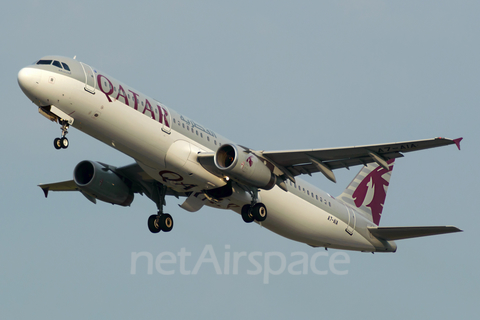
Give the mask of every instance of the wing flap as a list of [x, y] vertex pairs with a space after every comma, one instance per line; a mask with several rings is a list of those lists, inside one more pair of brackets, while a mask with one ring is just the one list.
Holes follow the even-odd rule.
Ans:
[[454, 226], [416, 226], [412, 227], [372, 227], [368, 228], [371, 234], [378, 238], [386, 240], [397, 240], [413, 238], [427, 236], [435, 235], [458, 232], [462, 232], [463, 231]]

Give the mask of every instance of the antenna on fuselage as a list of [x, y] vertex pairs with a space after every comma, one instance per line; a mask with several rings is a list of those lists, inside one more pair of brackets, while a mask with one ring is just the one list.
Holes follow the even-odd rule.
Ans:
[[76, 55], [72, 58], [75, 60], [76, 59]]

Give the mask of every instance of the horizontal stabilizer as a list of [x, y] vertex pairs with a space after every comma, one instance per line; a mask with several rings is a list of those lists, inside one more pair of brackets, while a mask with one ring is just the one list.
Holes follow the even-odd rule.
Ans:
[[386, 240], [398, 240], [419, 237], [435, 235], [448, 233], [459, 232], [463, 231], [453, 226], [416, 226], [414, 227], [374, 227], [368, 228], [371, 234], [378, 238]]

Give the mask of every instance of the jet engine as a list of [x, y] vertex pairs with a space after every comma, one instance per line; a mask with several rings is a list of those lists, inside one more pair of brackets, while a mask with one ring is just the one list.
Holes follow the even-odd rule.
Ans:
[[214, 159], [215, 166], [227, 176], [243, 184], [267, 190], [272, 189], [276, 182], [276, 177], [268, 166], [266, 162], [258, 157], [254, 154], [245, 150], [239, 150], [238, 146], [231, 144], [224, 144], [219, 148], [215, 154]]
[[134, 198], [133, 192], [124, 180], [109, 168], [97, 162], [85, 160], [79, 163], [74, 170], [74, 182], [79, 187], [82, 192], [94, 197], [99, 200], [109, 203], [124, 206], [129, 206], [132, 202]]

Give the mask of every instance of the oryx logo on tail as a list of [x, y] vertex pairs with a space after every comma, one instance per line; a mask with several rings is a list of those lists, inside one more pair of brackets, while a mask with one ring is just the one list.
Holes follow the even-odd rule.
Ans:
[[352, 195], [355, 205], [359, 208], [363, 206], [370, 208], [372, 215], [373, 222], [378, 225], [380, 220], [385, 201], [387, 188], [389, 185], [389, 176], [386, 180], [383, 176], [393, 170], [393, 165], [394, 159], [387, 162], [389, 166], [388, 170], [380, 166], [378, 166], [365, 177], [356, 188]]
[[371, 163], [363, 167], [354, 179], [344, 191], [337, 199], [341, 200], [344, 202], [354, 210], [377, 225], [379, 224], [383, 209], [394, 163], [394, 159], [387, 160], [388, 170], [375, 163]]

